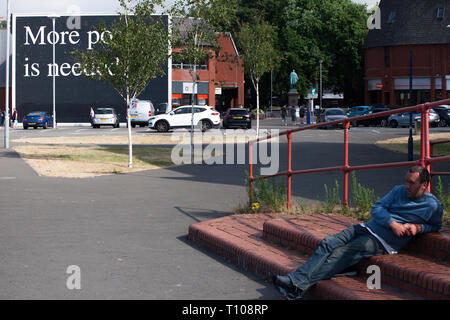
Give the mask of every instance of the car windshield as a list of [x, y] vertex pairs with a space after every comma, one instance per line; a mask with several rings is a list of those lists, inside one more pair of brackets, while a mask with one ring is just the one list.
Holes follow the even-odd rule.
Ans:
[[232, 115], [234, 115], [241, 116], [246, 115], [249, 113], [245, 110], [231, 110], [228, 112]]
[[333, 110], [327, 110], [326, 115], [344, 115], [344, 114], [343, 110], [335, 109]]
[[31, 113], [30, 113], [26, 116], [40, 116], [44, 115], [44, 112], [33, 112]]
[[99, 109], [94, 113], [99, 114], [112, 114], [113, 112], [113, 110], [111, 109]]

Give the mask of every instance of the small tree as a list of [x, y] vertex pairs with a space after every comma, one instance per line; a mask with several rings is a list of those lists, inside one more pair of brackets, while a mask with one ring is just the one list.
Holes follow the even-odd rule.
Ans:
[[237, 40], [243, 56], [244, 63], [244, 67], [251, 80], [257, 95], [257, 108], [256, 112], [257, 126], [257, 136], [259, 136], [259, 108], [260, 104], [259, 97], [259, 82], [264, 73], [274, 69], [277, 64], [278, 59], [278, 55], [274, 45], [277, 34], [275, 28], [258, 16], [253, 23], [245, 23], [240, 26], [240, 30], [237, 35]]
[[124, 100], [127, 106], [127, 117], [129, 148], [129, 161], [128, 166], [132, 168], [132, 145], [130, 115], [130, 103], [144, 91], [151, 79], [164, 75], [169, 55], [169, 36], [168, 29], [161, 20], [153, 16], [156, 6], [162, 5], [163, 0], [141, 0], [132, 7], [133, 0], [119, 0], [122, 11], [119, 15], [118, 20], [109, 26], [102, 24], [96, 28], [98, 32], [107, 32], [110, 36], [105, 38], [91, 50], [74, 52], [76, 56], [80, 59], [81, 67], [88, 74], [90, 79], [106, 81], [113, 87]]
[[[229, 28], [235, 16], [236, 6], [236, 0], [177, 0], [170, 11], [174, 17], [173, 28], [172, 34], [174, 39], [174, 45], [180, 50], [173, 54], [181, 60], [188, 61], [190, 65], [189, 69], [192, 76], [193, 88], [191, 101], [193, 106], [195, 102], [195, 97], [197, 85], [197, 66], [203, 63], [214, 56], [221, 49], [217, 41], [216, 32], [225, 31]], [[193, 156], [194, 109], [192, 107], [191, 120], [191, 137], [190, 146], [191, 160]]]

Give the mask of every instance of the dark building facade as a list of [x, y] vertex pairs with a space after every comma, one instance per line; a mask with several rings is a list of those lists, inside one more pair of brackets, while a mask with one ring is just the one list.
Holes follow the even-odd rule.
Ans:
[[412, 52], [412, 73], [413, 77], [412, 86], [413, 90], [412, 99], [413, 104], [444, 99], [450, 96], [450, 26], [450, 0], [382, 0], [379, 5], [381, 17], [381, 28], [370, 30], [365, 43], [365, 104], [383, 103], [390, 106], [405, 106], [409, 105], [410, 52]]

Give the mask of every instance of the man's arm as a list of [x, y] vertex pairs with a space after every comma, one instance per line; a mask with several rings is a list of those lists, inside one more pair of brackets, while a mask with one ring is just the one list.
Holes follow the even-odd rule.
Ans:
[[377, 223], [386, 227], [391, 227], [392, 222], [396, 222], [392, 218], [389, 209], [398, 193], [398, 186], [390, 191], [387, 195], [374, 204], [371, 209], [371, 215], [374, 221], [378, 222]]

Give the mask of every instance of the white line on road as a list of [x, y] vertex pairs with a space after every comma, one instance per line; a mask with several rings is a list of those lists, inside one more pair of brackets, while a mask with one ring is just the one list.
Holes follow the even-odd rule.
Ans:
[[380, 131], [374, 129], [371, 131], [378, 134], [382, 133]]
[[16, 179], [16, 177], [0, 177], [0, 180], [12, 180]]

